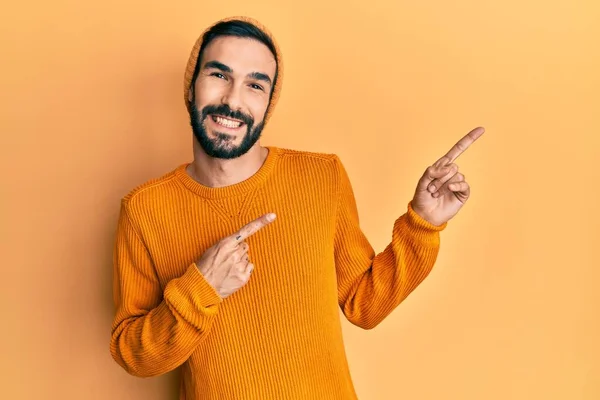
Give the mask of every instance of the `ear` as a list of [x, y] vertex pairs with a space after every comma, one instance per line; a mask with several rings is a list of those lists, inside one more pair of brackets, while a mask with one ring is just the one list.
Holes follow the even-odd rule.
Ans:
[[193, 101], [193, 86], [190, 86], [189, 90], [188, 88], [188, 99], [190, 103]]

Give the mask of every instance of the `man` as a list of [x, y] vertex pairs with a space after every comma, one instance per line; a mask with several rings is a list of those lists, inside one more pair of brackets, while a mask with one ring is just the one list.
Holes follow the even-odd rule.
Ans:
[[258, 22], [246, 17], [223, 20], [208, 29], [193, 46], [185, 75], [184, 94], [194, 136], [194, 160], [135, 189], [122, 199], [114, 258], [114, 298], [117, 307], [110, 346], [112, 356], [128, 373], [143, 377], [160, 375], [181, 367], [180, 399], [259, 399], [263, 400], [356, 399], [343, 346], [339, 309], [355, 325], [368, 330], [378, 325], [432, 270], [439, 248], [439, 233], [469, 197], [469, 187], [454, 161], [484, 130], [474, 130], [425, 172], [405, 213], [393, 223], [391, 241], [384, 251], [376, 255], [361, 230], [352, 188], [346, 171], [336, 155], [305, 152], [260, 145], [258, 141], [280, 95], [283, 73], [281, 54], [270, 33]]

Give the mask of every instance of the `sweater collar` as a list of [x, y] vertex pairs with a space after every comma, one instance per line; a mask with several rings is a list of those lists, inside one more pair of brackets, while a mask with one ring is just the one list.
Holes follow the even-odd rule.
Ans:
[[179, 181], [188, 189], [199, 196], [212, 199], [238, 196], [254, 189], [263, 184], [272, 172], [274, 168], [277, 159], [280, 153], [280, 148], [273, 146], [265, 146], [269, 151], [265, 160], [257, 172], [249, 178], [245, 180], [232, 185], [221, 187], [211, 187], [203, 185], [192, 178], [187, 172], [187, 168], [191, 163], [183, 164], [176, 168], [175, 175]]

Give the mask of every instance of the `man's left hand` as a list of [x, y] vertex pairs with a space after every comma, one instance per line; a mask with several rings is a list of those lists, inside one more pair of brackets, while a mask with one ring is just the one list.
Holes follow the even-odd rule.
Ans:
[[470, 188], [463, 174], [458, 171], [458, 166], [454, 162], [468, 147], [484, 133], [484, 128], [480, 127], [474, 129], [455, 144], [450, 151], [429, 167], [419, 181], [411, 204], [414, 211], [424, 219], [434, 225], [438, 226], [448, 221], [455, 216], [468, 199], [470, 195]]

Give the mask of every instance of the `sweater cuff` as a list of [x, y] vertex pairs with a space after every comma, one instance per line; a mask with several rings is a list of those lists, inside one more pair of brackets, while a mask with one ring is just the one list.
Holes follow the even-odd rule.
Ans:
[[223, 300], [222, 299], [217, 292], [208, 282], [204, 277], [195, 263], [192, 263], [186, 272], [181, 278], [180, 282], [181, 286], [195, 295], [199, 301], [199, 306], [204, 307], [219, 303]]
[[407, 204], [407, 212], [403, 217], [398, 220], [398, 223], [404, 226], [404, 231], [411, 237], [417, 242], [423, 244], [439, 245], [439, 232], [445, 229], [448, 223], [446, 222], [440, 225], [434, 225], [429, 222], [416, 213], [412, 207], [412, 201]]
[[218, 306], [223, 300], [217, 292], [206, 280], [199, 270], [195, 263], [192, 263], [181, 277], [174, 279], [168, 283], [165, 289], [165, 297], [184, 317], [184, 318], [200, 328], [203, 324], [204, 317], [210, 316], [216, 314]]
[[407, 206], [408, 211], [407, 212], [408, 220], [411, 226], [416, 229], [432, 231], [441, 231], [445, 229], [448, 223], [446, 222], [440, 225], [434, 225], [429, 222], [423, 218], [413, 209], [412, 204], [412, 199]]

